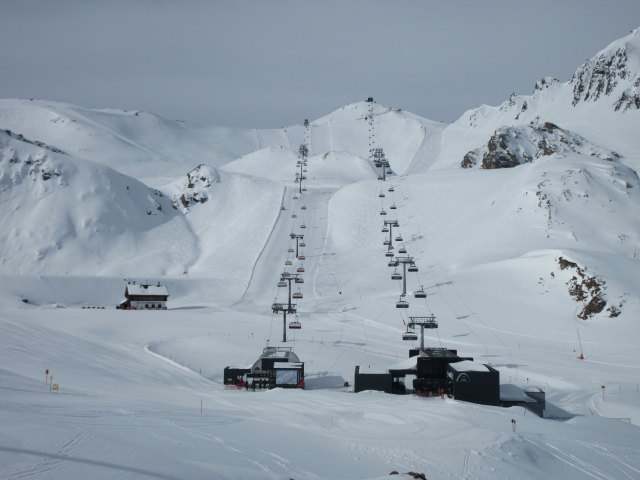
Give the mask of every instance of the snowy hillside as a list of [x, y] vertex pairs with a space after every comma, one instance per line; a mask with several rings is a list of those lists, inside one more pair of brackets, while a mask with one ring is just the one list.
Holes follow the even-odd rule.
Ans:
[[36, 143], [7, 131], [0, 131], [0, 201], [3, 206], [0, 216], [0, 221], [4, 227], [0, 235], [3, 248], [0, 268], [3, 273], [26, 274], [121, 274], [126, 271], [135, 271], [143, 275], [179, 275], [193, 259], [196, 240], [181, 214], [173, 208], [171, 200], [159, 191], [148, 188], [137, 180], [95, 163], [76, 159], [55, 148]]
[[[529, 96], [514, 95], [499, 107], [479, 106], [447, 126], [378, 103], [356, 102], [305, 124], [272, 130], [236, 130], [219, 127], [194, 127], [147, 113], [89, 109], [48, 101], [0, 100], [0, 247], [0, 478], [4, 478], [319, 479], [415, 478], [406, 474], [389, 478], [391, 471], [425, 473], [427, 479], [633, 479], [640, 475], [640, 345], [640, 251], [640, 188], [639, 29], [602, 50], [565, 83], [545, 77]], [[424, 334], [427, 346], [452, 348], [498, 370], [503, 386], [543, 387], [548, 399], [543, 419], [520, 407], [481, 406], [447, 398], [387, 395], [380, 392], [351, 393], [355, 366], [368, 373], [381, 372], [406, 359], [416, 342], [401, 340], [410, 316], [435, 315], [440, 326]], [[306, 390], [241, 391], [224, 389], [223, 368], [251, 364], [266, 345], [282, 345], [283, 334], [305, 364]], [[116, 311], [126, 279], [165, 283], [170, 293], [167, 311]], [[278, 284], [283, 272], [299, 275], [303, 281], [291, 284], [298, 312], [285, 320], [271, 305], [288, 301], [288, 289]], [[383, 147], [391, 168], [384, 183], [370, 157], [370, 147]], [[393, 256], [411, 256], [414, 268], [406, 273], [405, 297]], [[43, 377], [46, 369], [61, 389], [57, 393]], [[306, 164], [300, 161], [299, 147], [304, 142], [309, 150]], [[286, 328], [294, 319], [302, 329]]]

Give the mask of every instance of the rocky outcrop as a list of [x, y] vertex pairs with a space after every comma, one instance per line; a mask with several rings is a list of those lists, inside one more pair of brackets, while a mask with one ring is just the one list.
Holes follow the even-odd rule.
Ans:
[[196, 204], [201, 204], [207, 202], [209, 198], [209, 193], [214, 183], [217, 183], [217, 177], [214, 169], [206, 165], [202, 164], [187, 173], [187, 178], [180, 188], [181, 193], [174, 197], [174, 206], [180, 206], [186, 211], [190, 207]]
[[[588, 320], [593, 316], [602, 312], [607, 306], [606, 293], [606, 282], [603, 280], [593, 275], [589, 275], [586, 268], [582, 268], [576, 263], [559, 256], [558, 261], [561, 270], [569, 270], [575, 273], [567, 283], [569, 294], [574, 298], [576, 302], [582, 303], [583, 307], [577, 315], [581, 320]], [[606, 310], [609, 317], [617, 317], [621, 313], [618, 306], [610, 305]]]
[[503, 127], [495, 131], [485, 146], [468, 152], [463, 158], [461, 168], [470, 168], [478, 165], [484, 169], [512, 168], [525, 163], [529, 163], [538, 158], [555, 154], [564, 155], [571, 153], [579, 153], [597, 157], [604, 160], [611, 161], [619, 158], [618, 154], [593, 144], [576, 133], [561, 128], [551, 122], [533, 123], [525, 126]]

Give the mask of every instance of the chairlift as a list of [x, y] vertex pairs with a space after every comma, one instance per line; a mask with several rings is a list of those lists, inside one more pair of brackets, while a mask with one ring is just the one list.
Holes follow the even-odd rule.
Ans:
[[303, 298], [303, 294], [299, 291], [297, 292], [295, 292], [292, 294], [292, 298], [297, 299], [301, 299]]
[[293, 213], [291, 216], [291, 218], [297, 218], [297, 214]]
[[399, 235], [395, 237], [395, 241], [400, 242], [404, 241], [403, 240], [403, 237], [400, 235]]
[[306, 173], [307, 172], [307, 168], [303, 168], [303, 173]]
[[381, 231], [383, 233], [388, 233], [389, 231], [389, 230], [386, 226], [382, 228]]
[[388, 264], [389, 267], [397, 267], [399, 264], [399, 262], [394, 260], [390, 260]]
[[293, 321], [289, 323], [289, 329], [301, 329], [301, 323], [297, 321]]
[[381, 191], [379, 194], [379, 198], [384, 198], [385, 196], [385, 194]]
[[385, 239], [383, 242], [383, 245], [388, 246], [390, 246], [391, 243], [389, 239]]
[[398, 250], [398, 253], [402, 254], [406, 254], [407, 253], [407, 249], [403, 246]]
[[410, 265], [407, 270], [409, 272], [418, 272], [418, 267], [414, 264], [410, 264]]
[[402, 275], [400, 273], [396, 272], [395, 272], [391, 275], [391, 279], [394, 280], [402, 280]]
[[385, 257], [394, 257], [394, 253], [392, 251], [388, 250], [385, 254]]
[[298, 259], [303, 261], [303, 259], [304, 261], [306, 257], [304, 255], [300, 255], [299, 254]]
[[378, 176], [378, 180], [384, 180], [384, 177], [382, 176]]
[[296, 271], [299, 273], [304, 273], [305, 271], [304, 267], [298, 267]]
[[294, 253], [295, 250], [292, 248], [288, 248], [287, 252], [290, 253]]
[[277, 286], [280, 287], [287, 287], [287, 282], [283, 280], [282, 280], [278, 282]]
[[304, 204], [302, 207], [301, 205], [301, 210], [306, 210], [307, 208]]
[[380, 215], [387, 215], [387, 212], [383, 209], [380, 211]]
[[390, 186], [388, 190], [390, 192], [394, 192], [394, 187], [392, 186]]
[[408, 308], [409, 306], [408, 302], [405, 299], [404, 301], [402, 294], [398, 302], [396, 302], [396, 308]]
[[426, 292], [424, 290], [422, 284], [420, 290], [415, 291], [414, 293], [414, 297], [417, 298], [426, 298], [427, 296]]
[[292, 261], [288, 259], [285, 261], [285, 265], [289, 266], [292, 265]]
[[398, 208], [396, 207], [395, 203], [391, 205], [390, 208], [390, 209], [394, 210]]
[[307, 188], [306, 187], [302, 187], [301, 190], [302, 192], [306, 192], [307, 190]]
[[301, 230], [302, 229], [306, 229], [306, 225], [304, 223], [300, 225]]
[[418, 340], [418, 336], [416, 332], [411, 330], [407, 329], [407, 331], [402, 334], [402, 339], [405, 341], [414, 341]]
[[293, 195], [292, 199], [295, 200], [297, 200], [299, 197], [297, 195]]
[[295, 279], [295, 283], [297, 284], [301, 284], [304, 283], [304, 279], [301, 277], [296, 277]]
[[393, 173], [391, 169], [389, 169], [388, 171], [387, 169], [387, 174], [392, 174]]
[[303, 242], [300, 242], [299, 246], [301, 247], [305, 247], [307, 245]]

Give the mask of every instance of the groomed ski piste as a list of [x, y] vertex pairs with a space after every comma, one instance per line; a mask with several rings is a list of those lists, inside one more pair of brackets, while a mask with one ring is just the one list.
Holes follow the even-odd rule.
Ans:
[[[375, 103], [375, 145], [383, 146], [394, 172], [382, 183], [368, 153], [367, 102], [357, 102], [304, 126], [270, 131], [192, 130], [144, 113], [97, 111], [50, 102], [0, 101], [2, 127], [60, 149], [62, 153], [6, 135], [2, 137], [2, 252], [0, 286], [0, 478], [83, 479], [382, 479], [392, 471], [424, 473], [428, 479], [632, 479], [640, 477], [640, 325], [640, 270], [637, 260], [640, 146], [627, 126], [639, 124], [638, 110], [616, 115], [593, 103], [563, 110], [558, 105], [566, 93], [559, 84], [555, 95], [556, 123], [621, 156], [611, 161], [578, 151], [544, 156], [511, 169], [459, 168], [464, 153], [484, 145], [493, 131], [504, 125], [507, 106], [481, 108], [484, 134], [467, 129], [471, 111], [449, 127]], [[351, 391], [356, 364], [366, 372], [382, 372], [405, 359], [417, 343], [401, 341], [408, 315], [434, 314], [440, 327], [426, 336], [428, 346], [453, 348], [499, 370], [502, 384], [539, 386], [547, 393], [544, 419], [520, 407], [483, 406], [445, 398]], [[224, 388], [223, 367], [251, 365], [266, 345], [281, 346], [282, 317], [271, 313], [271, 303], [286, 300], [277, 283], [288, 259], [304, 269], [297, 315], [303, 329], [288, 331], [288, 343], [305, 363], [306, 388], [251, 391]], [[402, 243], [420, 270], [407, 276], [408, 293], [424, 288], [427, 299], [409, 297], [408, 313], [396, 308], [401, 283], [392, 279], [381, 227], [385, 218], [399, 220]], [[167, 311], [115, 311], [130, 280], [164, 283], [170, 292]], [[580, 319], [592, 292], [577, 301], [570, 288], [581, 278], [597, 282], [608, 309]], [[299, 144], [310, 147], [305, 193], [294, 180]], [[171, 200], [197, 188], [208, 201], [171, 206]], [[291, 233], [304, 234], [304, 262], [293, 259]], [[203, 187], [185, 175], [199, 164], [209, 165]], [[527, 110], [525, 126], [549, 104]], [[603, 116], [608, 126], [605, 134], [593, 127]]]

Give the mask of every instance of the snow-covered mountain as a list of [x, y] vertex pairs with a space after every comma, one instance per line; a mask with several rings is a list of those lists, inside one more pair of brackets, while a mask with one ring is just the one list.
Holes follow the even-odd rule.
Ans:
[[0, 260], [2, 273], [22, 274], [120, 274], [123, 270], [140, 271], [142, 275], [179, 275], [194, 258], [196, 241], [182, 215], [173, 207], [171, 199], [159, 191], [146, 186], [139, 181], [100, 164], [75, 158], [54, 147], [15, 134], [10, 131], [0, 131], [0, 201], [3, 207], [0, 213], [2, 254]]
[[[393, 470], [428, 471], [428, 478], [600, 478], [632, 479], [640, 469], [638, 450], [640, 415], [637, 387], [640, 298], [640, 179], [640, 99], [640, 32], [639, 28], [587, 60], [567, 82], [543, 77], [530, 95], [513, 95], [501, 105], [476, 107], [448, 126], [376, 103], [358, 101], [304, 125], [268, 130], [195, 127], [148, 113], [90, 109], [40, 100], [0, 100], [0, 298], [3, 302], [0, 334], [0, 379], [7, 388], [0, 419], [10, 430], [0, 432], [0, 474], [16, 479], [45, 473], [53, 478], [76, 478], [56, 465], [78, 448], [78, 459], [106, 456], [93, 464], [130, 476], [142, 473], [165, 478], [210, 478], [211, 472], [224, 472], [220, 478], [371, 478]], [[356, 364], [375, 372], [407, 356], [400, 339], [409, 315], [436, 315], [441, 326], [426, 341], [454, 348], [499, 368], [503, 382], [544, 384], [553, 416], [572, 419], [562, 423], [522, 416], [521, 412], [433, 399], [397, 398], [375, 394], [344, 395]], [[303, 330], [288, 337], [306, 363], [308, 392], [266, 392], [249, 398], [221, 386], [223, 366], [251, 363], [266, 341], [277, 342], [286, 323], [270, 312], [272, 301], [285, 302], [287, 291], [276, 283], [285, 269], [302, 273], [305, 281], [295, 285]], [[88, 312], [77, 307], [118, 302], [124, 278], [158, 279], [170, 286], [168, 312]], [[398, 220], [392, 238], [396, 253], [405, 248], [420, 269], [406, 278], [410, 309], [395, 309], [400, 283], [391, 280], [383, 220]], [[52, 365], [65, 375], [65, 396], [54, 397], [54, 409], [34, 418], [47, 402], [39, 398], [40, 371]], [[389, 179], [381, 183], [370, 155], [371, 145], [383, 147], [390, 164]], [[32, 466], [22, 458], [42, 450], [60, 452]], [[300, 143], [309, 144], [308, 165], [297, 164]], [[120, 430], [113, 434], [105, 424], [131, 433], [131, 443], [120, 447]], [[132, 460], [129, 451], [149, 442], [141, 460]], [[203, 399], [210, 414], [191, 412]], [[517, 417], [523, 433], [512, 432], [510, 420]], [[410, 294], [422, 288], [428, 297], [420, 302]], [[77, 422], [57, 424], [59, 411]], [[38, 434], [44, 423], [55, 441]], [[294, 180], [304, 174], [305, 192]], [[587, 360], [576, 359], [584, 343]], [[424, 436], [428, 428], [442, 435]]]

